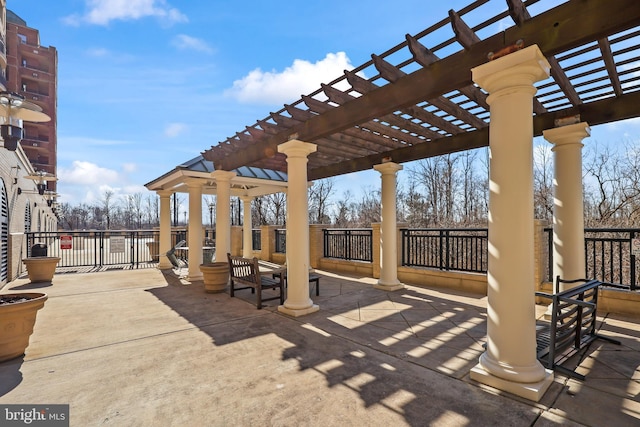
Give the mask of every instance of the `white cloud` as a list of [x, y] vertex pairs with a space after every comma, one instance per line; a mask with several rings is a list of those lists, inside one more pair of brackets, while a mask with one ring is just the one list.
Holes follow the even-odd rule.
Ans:
[[136, 171], [137, 169], [137, 165], [134, 163], [124, 163], [122, 166], [123, 171], [126, 173], [132, 173]]
[[155, 17], [164, 25], [170, 25], [182, 22], [187, 22], [188, 18], [177, 9], [172, 7], [164, 0], [85, 0], [87, 8], [87, 12], [83, 15], [74, 14], [63, 19], [64, 22], [69, 25], [78, 25], [83, 22], [98, 25], [107, 25], [114, 20], [135, 20], [147, 17]]
[[213, 49], [203, 40], [183, 34], [178, 34], [180, 35], [175, 36], [171, 42], [171, 45], [181, 50], [194, 50], [199, 52], [208, 53], [213, 53]]
[[71, 184], [92, 185], [118, 182], [119, 175], [117, 171], [101, 167], [93, 163], [84, 161], [73, 161], [71, 169], [59, 168], [58, 172], [58, 176], [61, 184]]
[[328, 83], [343, 74], [344, 70], [350, 70], [354, 68], [344, 52], [328, 53], [325, 58], [315, 63], [299, 59], [294, 60], [293, 64], [280, 72], [275, 71], [265, 72], [258, 68], [252, 71], [246, 76], [239, 80], [234, 81], [233, 87], [225, 91], [225, 95], [232, 97], [243, 103], [270, 104], [282, 104], [297, 99], [303, 94], [308, 94], [318, 89], [321, 83]]
[[87, 50], [87, 54], [90, 56], [95, 57], [104, 57], [108, 56], [110, 52], [107, 49], [103, 48], [92, 48]]
[[182, 133], [186, 131], [187, 127], [187, 125], [183, 123], [170, 123], [165, 127], [164, 131], [164, 135], [169, 138], [174, 138], [178, 136]]

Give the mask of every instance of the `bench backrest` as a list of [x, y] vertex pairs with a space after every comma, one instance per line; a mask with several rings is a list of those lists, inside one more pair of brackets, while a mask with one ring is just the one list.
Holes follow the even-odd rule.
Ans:
[[[579, 349], [586, 342], [592, 340], [595, 335], [598, 288], [602, 283], [595, 280], [588, 280], [578, 279], [569, 282], [573, 283], [581, 283], [574, 287], [549, 296], [552, 300], [552, 312], [549, 335], [549, 346], [546, 350], [549, 363], [555, 363], [555, 359], [570, 348]], [[568, 282], [558, 279], [555, 289], [559, 289], [560, 282]], [[539, 351], [545, 352], [544, 346]]]
[[230, 269], [230, 275], [231, 279], [238, 279], [247, 282], [256, 283], [260, 283], [260, 279], [258, 259], [257, 258], [249, 259], [237, 256], [232, 256], [227, 253]]

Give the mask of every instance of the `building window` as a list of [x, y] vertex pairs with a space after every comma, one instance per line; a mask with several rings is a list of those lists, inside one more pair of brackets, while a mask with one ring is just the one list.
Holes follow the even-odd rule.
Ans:
[[27, 42], [27, 36], [19, 33], [18, 32], [17, 36], [20, 41], [21, 44], [26, 44]]

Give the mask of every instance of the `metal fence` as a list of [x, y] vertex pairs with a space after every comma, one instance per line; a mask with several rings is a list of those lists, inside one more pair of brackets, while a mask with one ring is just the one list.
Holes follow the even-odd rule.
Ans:
[[323, 229], [324, 239], [324, 257], [329, 258], [336, 258], [354, 261], [358, 261], [373, 262], [373, 233], [372, 229]]
[[[626, 285], [632, 290], [637, 290], [640, 282], [640, 271], [637, 267], [638, 258], [632, 249], [634, 239], [640, 238], [640, 229], [602, 229], [586, 228], [585, 233], [585, 277], [607, 282]], [[552, 268], [553, 264], [553, 233], [552, 228], [545, 228], [548, 238], [548, 255], [547, 280], [554, 281]]]
[[[107, 231], [73, 231], [51, 232], [27, 232], [26, 236], [28, 256], [31, 256], [31, 250], [36, 244], [45, 245], [47, 255], [53, 257], [59, 257], [58, 267], [69, 267], [86, 266], [97, 267], [111, 265], [128, 265], [134, 268], [146, 267], [146, 264], [158, 262], [159, 240], [159, 232], [152, 230], [111, 230]], [[173, 232], [172, 237], [172, 246], [178, 241], [185, 237], [178, 232]]]
[[252, 250], [255, 251], [260, 251], [261, 249], [261, 229], [252, 229]]
[[487, 272], [488, 256], [488, 229], [401, 229], [401, 265], [406, 266], [435, 268], [443, 270], [450, 270], [485, 273]]
[[276, 229], [275, 232], [275, 252], [278, 253], [286, 253], [286, 229]]

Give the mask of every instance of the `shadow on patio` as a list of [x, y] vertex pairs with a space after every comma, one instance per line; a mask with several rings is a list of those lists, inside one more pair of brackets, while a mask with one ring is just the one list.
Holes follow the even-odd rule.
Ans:
[[[391, 294], [371, 288], [372, 278], [355, 278], [321, 272], [321, 297], [313, 297], [321, 311], [296, 319], [278, 314], [274, 300], [263, 310], [257, 310], [249, 290], [239, 292], [240, 298], [231, 298], [226, 294], [206, 294], [201, 285], [185, 283], [175, 272], [138, 271], [56, 276], [54, 285], [45, 290], [51, 297], [41, 312], [25, 358], [0, 364], [0, 403], [71, 403], [72, 424], [165, 425], [206, 424], [211, 425], [376, 425], [546, 425], [572, 421], [588, 425], [635, 425], [640, 417], [640, 342], [637, 323], [608, 317], [602, 320], [603, 333], [622, 339], [622, 346], [596, 341], [581, 358], [579, 373], [589, 374], [584, 384], [556, 374], [556, 381], [539, 404], [500, 393], [470, 380], [467, 372], [477, 363], [485, 337], [485, 298], [411, 286]], [[27, 283], [15, 282], [13, 290]]]

